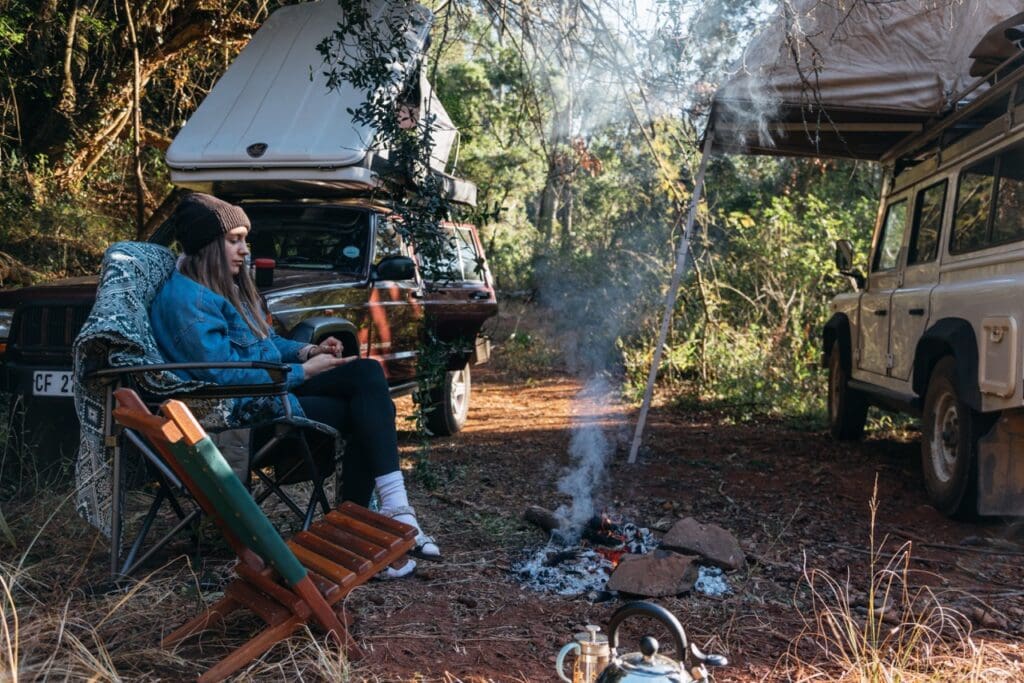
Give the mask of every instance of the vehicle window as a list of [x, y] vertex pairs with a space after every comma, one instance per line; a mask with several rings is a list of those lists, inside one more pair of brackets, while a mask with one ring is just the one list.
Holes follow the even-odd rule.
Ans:
[[947, 181], [943, 181], [919, 192], [916, 201], [914, 226], [908, 256], [908, 264], [928, 263], [936, 258], [946, 196]]
[[279, 267], [319, 270], [335, 270], [357, 275], [363, 272], [368, 244], [368, 216], [364, 213], [336, 207], [308, 206], [262, 206], [253, 205], [244, 207], [253, 225], [248, 239], [253, 258], [274, 257]]
[[988, 243], [988, 226], [995, 172], [995, 159], [989, 159], [968, 169], [961, 175], [957, 198], [957, 203], [950, 252], [961, 253], [983, 247]]
[[376, 233], [376, 239], [373, 262], [376, 266], [384, 257], [405, 255], [402, 239], [391, 222], [387, 222], [380, 225]]
[[482, 271], [482, 264], [474, 242], [472, 238], [472, 234], [470, 230], [464, 228], [460, 228], [455, 231], [456, 235], [462, 280], [472, 282], [480, 282], [483, 280]]
[[429, 249], [425, 248], [418, 254], [422, 267], [423, 274], [426, 279], [436, 282], [445, 283], [460, 282], [464, 279], [461, 254], [461, 244], [456, 231], [449, 230], [436, 244], [430, 246], [440, 252], [435, 255], [430, 253]]
[[883, 271], [895, 268], [898, 264], [899, 252], [902, 245], [906, 227], [907, 199], [889, 205], [887, 210], [879, 247], [875, 257], [875, 264], [874, 271]]
[[991, 243], [996, 244], [1018, 240], [1024, 238], [1024, 148], [1018, 148], [1007, 152], [1000, 156], [998, 167], [998, 181], [992, 230]]

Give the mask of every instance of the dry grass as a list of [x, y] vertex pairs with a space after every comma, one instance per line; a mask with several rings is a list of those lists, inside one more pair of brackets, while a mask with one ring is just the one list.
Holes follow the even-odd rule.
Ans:
[[[333, 646], [327, 646], [325, 639], [307, 628], [287, 640], [278, 648], [251, 665], [240, 677], [247, 679], [274, 680], [292, 680], [333, 681], [339, 683], [368, 680], [365, 673], [355, 674], [353, 666], [340, 648]], [[282, 658], [280, 648], [284, 648], [288, 655]]]
[[[197, 613], [203, 603], [216, 598], [215, 591], [201, 589], [201, 580], [188, 558], [176, 557], [121, 590], [106, 582], [105, 543], [73, 513], [67, 497], [42, 494], [32, 502], [16, 505], [12, 533], [16, 539], [13, 563], [0, 560], [0, 681], [15, 683], [58, 680], [78, 681], [173, 680], [194, 678], [250, 636], [258, 621], [244, 614], [228, 623], [224, 631], [208, 633], [200, 650], [194, 639], [171, 651], [158, 646], [162, 635]], [[321, 634], [306, 631], [271, 649], [264, 657], [240, 674], [242, 681], [319, 680], [341, 681], [374, 680], [373, 675], [350, 664], [341, 649], [327, 643]], [[215, 581], [226, 577], [231, 564], [226, 555], [224, 561], [208, 560], [202, 579]]]
[[882, 551], [886, 538], [876, 544], [874, 529], [878, 505], [877, 478], [871, 503], [870, 574], [866, 591], [854, 589], [851, 577], [838, 579], [825, 572], [805, 567], [804, 578], [810, 593], [810, 606], [803, 613], [805, 627], [776, 668], [776, 677], [800, 683], [831, 681], [839, 683], [1000, 683], [1024, 680], [1024, 649], [1009, 635], [991, 631], [984, 636], [974, 632], [968, 617], [943, 602], [942, 594], [929, 587], [928, 580], [939, 578], [911, 570], [911, 542], [904, 543], [893, 554]]

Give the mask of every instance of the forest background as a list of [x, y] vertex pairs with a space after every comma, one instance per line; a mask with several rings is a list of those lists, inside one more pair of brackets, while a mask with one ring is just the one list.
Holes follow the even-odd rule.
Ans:
[[[610, 372], [621, 380], [626, 397], [639, 399], [652, 354], [658, 321], [699, 159], [699, 142], [712, 92], [774, 4], [755, 0], [659, 0], [638, 5], [624, 0], [556, 0], [535, 4], [521, 0], [448, 0], [438, 4], [428, 67], [430, 79], [462, 136], [455, 173], [478, 184], [479, 208], [461, 217], [478, 223], [501, 298], [529, 297], [576, 335], [568, 345], [537, 334], [518, 333], [506, 340], [506, 357], [527, 372], [560, 359], [574, 372]], [[171, 188], [162, 156], [171, 139], [277, 2], [244, 0], [169, 0], [146, 2], [88, 0], [0, 0], [0, 286], [8, 287], [96, 272], [104, 248], [115, 240], [142, 238], [158, 223]], [[676, 401], [708, 403], [744, 414], [770, 414], [819, 423], [824, 409], [818, 337], [830, 297], [849, 286], [831, 264], [834, 240], [848, 237], [863, 254], [875, 219], [881, 171], [870, 164], [717, 155], [708, 167], [706, 195], [692, 242], [694, 264], [680, 297], [659, 374], [662, 391]]]

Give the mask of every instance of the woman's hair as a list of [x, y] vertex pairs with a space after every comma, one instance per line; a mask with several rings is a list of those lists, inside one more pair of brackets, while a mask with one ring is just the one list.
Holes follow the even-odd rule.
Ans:
[[237, 276], [232, 276], [228, 263], [224, 239], [216, 239], [201, 248], [195, 255], [184, 254], [180, 267], [181, 273], [227, 299], [238, 311], [252, 331], [261, 339], [269, 335], [269, 326], [260, 314], [262, 310], [262, 302], [246, 268], [241, 268]]

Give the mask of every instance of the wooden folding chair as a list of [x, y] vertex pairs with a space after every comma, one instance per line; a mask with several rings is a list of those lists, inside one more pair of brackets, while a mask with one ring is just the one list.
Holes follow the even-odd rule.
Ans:
[[414, 545], [416, 529], [348, 502], [339, 506], [309, 528], [285, 543], [187, 408], [181, 401], [169, 400], [160, 408], [163, 417], [152, 414], [131, 389], [119, 389], [115, 394], [119, 406], [112, 412], [116, 421], [144, 435], [213, 520], [239, 558], [235, 568], [237, 576], [227, 587], [223, 598], [166, 637], [161, 644], [169, 647], [214, 625], [244, 606], [264, 620], [266, 627], [202, 675], [201, 682], [221, 681], [309, 622], [314, 620], [354, 657], [360, 652], [345, 627], [342, 610], [333, 608], [350, 591], [405, 555]]

